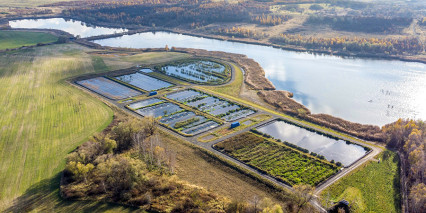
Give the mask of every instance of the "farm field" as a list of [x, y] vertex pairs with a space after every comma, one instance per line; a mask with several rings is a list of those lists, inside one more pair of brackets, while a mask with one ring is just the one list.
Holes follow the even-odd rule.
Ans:
[[58, 174], [63, 168], [65, 164], [65, 155], [96, 132], [101, 130], [109, 124], [112, 118], [112, 110], [103, 103], [84, 92], [68, 84], [64, 79], [75, 76], [94, 72], [91, 58], [84, 53], [81, 47], [74, 45], [52, 45], [54, 46], [39, 47], [31, 50], [19, 51], [18, 55], [7, 53], [0, 54], [0, 92], [1, 112], [0, 123], [0, 172], [0, 211], [7, 209], [16, 197], [40, 199], [46, 196], [53, 196], [52, 199], [58, 196], [56, 188], [59, 184]]
[[[152, 52], [140, 53], [126, 52], [104, 51], [96, 51], [94, 52], [90, 52], [90, 54], [96, 56], [101, 57], [106, 65], [112, 70], [123, 69], [136, 66], [143, 67], [148, 67], [154, 64], [165, 63], [172, 61], [185, 59], [190, 57], [190, 55], [185, 53], [171, 52]], [[167, 77], [171, 79], [168, 75]]]
[[57, 37], [53, 35], [48, 33], [36, 32], [30, 32], [10, 31], [0, 31], [0, 50], [2, 50], [16, 48], [24, 46], [28, 46], [35, 45], [39, 43], [46, 43], [55, 42], [59, 39]]
[[256, 112], [255, 111], [241, 105], [233, 103], [227, 100], [221, 99], [212, 95], [195, 90], [189, 89], [170, 94], [167, 95], [167, 98], [171, 99], [197, 109], [201, 111], [222, 119], [226, 121], [232, 121], [240, 119], [248, 116]]
[[[62, 0], [18, 0], [20, 1], [12, 0], [2, 0], [0, 3], [0, 7], [32, 7], [39, 6], [45, 4], [51, 4], [57, 2], [61, 2]], [[65, 1], [73, 1], [71, 0], [63, 0]]]
[[260, 170], [291, 185], [304, 184], [308, 184], [314, 186], [325, 180], [338, 171], [338, 167], [307, 155], [283, 145], [272, 141], [250, 132], [246, 132], [213, 145], [216, 149], [241, 161], [250, 166]]
[[156, 66], [156, 70], [167, 75], [186, 81], [193, 83], [215, 85], [224, 83], [231, 78], [231, 72], [230, 68], [226, 65], [213, 61], [198, 59], [191, 59], [189, 60], [178, 61], [162, 66]]
[[391, 213], [396, 212], [400, 212], [401, 207], [400, 204], [401, 197], [399, 190], [399, 159], [397, 154], [391, 151], [387, 150], [376, 157], [377, 160], [380, 159], [380, 163], [375, 161], [371, 161], [358, 168], [332, 185], [321, 192], [322, 204], [326, 207], [330, 205], [330, 202], [336, 202], [342, 199], [345, 199], [349, 201], [352, 207], [353, 212], [359, 213], [366, 212], [387, 212]]

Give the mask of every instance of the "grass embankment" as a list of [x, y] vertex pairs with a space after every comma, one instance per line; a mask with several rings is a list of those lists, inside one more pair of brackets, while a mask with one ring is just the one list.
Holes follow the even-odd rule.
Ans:
[[[186, 59], [190, 57], [190, 55], [188, 54], [176, 52], [152, 52], [148, 54], [147, 53], [137, 54], [129, 56], [124, 57], [123, 60], [125, 61], [138, 63], [142, 61], [148, 61], [152, 64], [162, 63], [167, 62], [179, 60]], [[165, 53], [166, 55], [167, 53], [167, 57], [163, 57]]]
[[381, 162], [370, 161], [326, 189], [321, 194], [323, 201], [323, 205], [327, 207], [327, 199], [334, 202], [344, 199], [348, 200], [352, 206], [353, 212], [401, 212], [400, 208], [399, 175], [399, 159], [396, 153], [386, 150], [376, 157]]
[[10, 49], [17, 48], [24, 46], [30, 46], [35, 45], [39, 43], [47, 43], [56, 42], [58, 38], [52, 34], [39, 32], [32, 32], [12, 31], [0, 31], [0, 50]]
[[171, 52], [146, 52], [142, 53], [138, 52], [137, 54], [127, 52], [117, 51], [118, 52], [110, 51], [96, 51], [90, 53], [91, 55], [98, 56], [102, 57], [106, 65], [112, 69], [110, 70], [115, 70], [129, 68], [137, 65], [141, 65], [141, 67], [149, 67], [156, 64], [169, 62], [172, 61], [185, 59], [191, 57], [191, 55], [185, 53]]
[[249, 165], [270, 175], [280, 179], [292, 185], [303, 184], [308, 184], [314, 186], [326, 179], [338, 171], [337, 166], [326, 163], [278, 143], [266, 139], [250, 132], [246, 132], [221, 142], [215, 145], [215, 148]]
[[235, 76], [232, 82], [223, 86], [207, 87], [202, 87], [222, 94], [226, 94], [234, 97], [238, 97], [240, 93], [242, 84], [243, 82], [243, 74], [241, 69], [233, 63], [230, 63], [233, 69], [234, 69], [234, 73], [233, 73]]

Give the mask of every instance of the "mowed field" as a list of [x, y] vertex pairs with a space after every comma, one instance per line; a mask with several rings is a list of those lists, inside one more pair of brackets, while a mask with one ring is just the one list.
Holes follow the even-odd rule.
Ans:
[[106, 127], [112, 119], [112, 110], [103, 103], [80, 90], [68, 84], [64, 79], [86, 73], [94, 72], [91, 58], [79, 50], [77, 46], [69, 45], [55, 45], [46, 47], [40, 47], [30, 50], [0, 54], [0, 140], [0, 211], [4, 210], [11, 205], [13, 200], [20, 196], [33, 196], [38, 199], [44, 195], [37, 195], [33, 189], [38, 187], [39, 192], [52, 192], [51, 188], [57, 188], [59, 173], [64, 167], [64, 156], [94, 133]]
[[67, 1], [73, 1], [71, 0], [4, 0], [0, 1], [0, 7], [34, 7], [46, 4], [50, 4], [58, 2]]
[[400, 203], [399, 180], [399, 159], [397, 154], [391, 151], [387, 150], [375, 158], [380, 159], [380, 163], [375, 161], [371, 161], [357, 169], [350, 174], [344, 177], [334, 184], [324, 190], [321, 194], [323, 200], [323, 205], [327, 206], [326, 200], [336, 202], [342, 199], [348, 200], [352, 206], [352, 210], [357, 213], [368, 212], [387, 212], [389, 213], [401, 211]]
[[2, 50], [16, 48], [23, 46], [26, 46], [35, 45], [39, 43], [48, 43], [57, 41], [58, 38], [52, 34], [39, 32], [31, 32], [11, 31], [0, 31], [0, 50]]
[[225, 85], [221, 86], [205, 86], [201, 88], [204, 88], [209, 89], [219, 93], [226, 94], [235, 97], [239, 97], [240, 91], [241, 91], [241, 87], [243, 83], [243, 77], [244, 79], [243, 73], [240, 67], [237, 66], [233, 63], [231, 63], [231, 65], [235, 72], [233, 73], [234, 75], [234, 80]]

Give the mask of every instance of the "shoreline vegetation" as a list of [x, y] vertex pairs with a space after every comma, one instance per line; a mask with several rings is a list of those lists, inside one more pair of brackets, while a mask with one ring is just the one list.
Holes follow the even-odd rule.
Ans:
[[[344, 50], [338, 50], [334, 48], [325, 48], [319, 47], [311, 48], [298, 45], [295, 43], [288, 44], [277, 41], [282, 40], [282, 36], [273, 38], [267, 41], [262, 41], [254, 39], [254, 38], [230, 36], [225, 34], [218, 34], [206, 32], [194, 32], [190, 29], [174, 28], [150, 26], [132, 26], [126, 25], [125, 28], [129, 30], [126, 32], [88, 37], [79, 40], [84, 41], [88, 41], [119, 37], [125, 35], [130, 35], [147, 32], [166, 32], [177, 33], [192, 36], [234, 42], [257, 45], [266, 46], [284, 50], [300, 52], [306, 52], [314, 54], [322, 54], [354, 58], [369, 58], [385, 60], [397, 60], [411, 62], [426, 63], [426, 55], [420, 51], [418, 54], [408, 54], [404, 55], [398, 54], [389, 54], [373, 52], [357, 51], [356, 52]], [[76, 16], [67, 16], [60, 14], [62, 15], [34, 16], [4, 18], [0, 24], [0, 29], [15, 30], [33, 30], [31, 29], [13, 29], [8, 25], [8, 21], [27, 19], [37, 19], [60, 18], [78, 20], [87, 23], [82, 17]], [[89, 26], [93, 25], [101, 27], [116, 28], [123, 28], [123, 24], [116, 24], [109, 22], [90, 21]], [[37, 29], [44, 31], [59, 31], [61, 30], [43, 29]], [[371, 39], [355, 39], [358, 40], [365, 40], [366, 42]], [[349, 38], [343, 37], [339, 39], [347, 40]], [[383, 40], [384, 44], [389, 41]], [[331, 41], [335, 43], [337, 41]]]
[[[158, 0], [160, 1], [124, 2], [105, 1], [101, 3], [90, 1], [84, 4], [78, 2], [68, 3], [56, 3], [44, 6], [63, 7], [62, 11], [55, 14], [68, 18], [76, 19], [101, 26], [112, 26], [130, 29], [173, 30], [205, 37], [211, 37], [242, 42], [247, 42], [296, 50], [311, 51], [336, 55], [376, 57], [386, 58], [390, 56], [425, 61], [424, 48], [424, 40], [421, 33], [422, 29], [416, 30], [414, 26], [421, 27], [423, 22], [421, 12], [413, 9], [417, 3], [398, 4], [398, 10], [393, 3], [384, 4], [362, 3], [355, 4], [348, 1], [325, 0], [320, 2], [303, 0], [291, 1], [267, 1], [263, 0], [238, 2], [220, 1], [196, 1]], [[211, 34], [220, 34], [215, 36]]]

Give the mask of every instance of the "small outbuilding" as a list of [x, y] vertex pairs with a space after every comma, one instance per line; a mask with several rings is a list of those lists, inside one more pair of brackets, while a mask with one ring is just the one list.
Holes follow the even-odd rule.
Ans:
[[241, 125], [240, 124], [239, 122], [233, 122], [232, 124], [231, 122], [231, 127], [229, 128], [233, 129], [231, 128], [235, 128]]
[[157, 91], [151, 91], [149, 94], [149, 96], [157, 95], [158, 94]]

